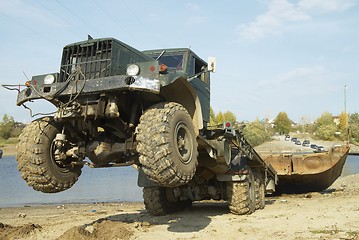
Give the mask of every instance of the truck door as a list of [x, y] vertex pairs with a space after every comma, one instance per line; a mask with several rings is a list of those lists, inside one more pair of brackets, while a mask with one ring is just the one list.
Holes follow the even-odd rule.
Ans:
[[[205, 122], [204, 126], [206, 126], [210, 119], [210, 72], [206, 72], [201, 74], [197, 77], [191, 80], [190, 83], [195, 90], [200, 100], [202, 111], [203, 121]], [[190, 76], [201, 72], [207, 68], [207, 64], [203, 61], [192, 54], [190, 56], [189, 63], [189, 67], [188, 72]]]

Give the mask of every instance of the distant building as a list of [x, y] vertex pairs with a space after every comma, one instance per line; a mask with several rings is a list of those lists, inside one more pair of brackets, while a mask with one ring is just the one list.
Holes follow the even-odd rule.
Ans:
[[[271, 125], [272, 128], [274, 128], [274, 120], [276, 119], [265, 119], [267, 123]], [[294, 127], [298, 125], [298, 123], [293, 122], [295, 121], [290, 120], [291, 122], [291, 126]]]
[[338, 126], [340, 123], [340, 116], [333, 116], [332, 118], [334, 123]]

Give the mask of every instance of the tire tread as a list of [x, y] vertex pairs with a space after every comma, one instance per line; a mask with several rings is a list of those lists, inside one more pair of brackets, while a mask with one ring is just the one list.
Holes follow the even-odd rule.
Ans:
[[45, 117], [34, 121], [28, 124], [23, 130], [18, 139], [17, 150], [17, 154], [16, 158], [18, 163], [18, 169], [21, 173], [21, 177], [35, 190], [47, 193], [53, 193], [63, 191], [73, 186], [73, 185], [78, 179], [81, 173], [81, 168], [74, 168], [70, 170], [70, 173], [67, 178], [62, 178], [60, 179], [53, 175], [46, 162], [51, 160], [47, 158], [46, 154], [49, 149], [48, 144], [50, 140], [48, 135], [53, 134], [56, 129], [51, 118]]
[[137, 128], [137, 150], [140, 155], [139, 160], [142, 166], [144, 173], [153, 181], [162, 186], [173, 187], [188, 183], [194, 176], [198, 162], [197, 159], [198, 154], [197, 147], [197, 142], [194, 138], [194, 152], [195, 166], [191, 172], [184, 172], [173, 163], [171, 156], [174, 150], [171, 146], [170, 141], [171, 118], [177, 111], [181, 111], [185, 113], [189, 119], [191, 119], [187, 111], [182, 105], [172, 102], [167, 103], [160, 103], [153, 106], [142, 115], [140, 119], [140, 123]]

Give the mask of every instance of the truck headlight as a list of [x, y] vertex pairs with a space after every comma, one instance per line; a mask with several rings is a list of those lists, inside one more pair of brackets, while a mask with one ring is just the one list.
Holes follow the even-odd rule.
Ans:
[[132, 64], [128, 66], [127, 69], [127, 75], [131, 76], [135, 76], [139, 74], [140, 69], [138, 65], [134, 64]]
[[54, 75], [48, 74], [50, 75], [46, 75], [44, 79], [44, 83], [46, 84], [50, 84], [54, 83], [55, 79]]

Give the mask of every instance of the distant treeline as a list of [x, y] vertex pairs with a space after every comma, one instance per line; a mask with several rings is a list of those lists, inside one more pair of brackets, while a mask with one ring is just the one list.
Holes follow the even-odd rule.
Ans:
[[238, 122], [235, 115], [232, 112], [228, 111], [224, 113], [220, 112], [216, 115], [211, 108], [211, 125], [221, 124], [225, 121], [231, 121], [243, 128], [243, 133], [248, 141], [254, 146], [256, 146], [271, 139], [274, 134], [288, 134], [292, 132], [302, 133], [306, 133], [310, 134], [317, 139], [330, 141], [335, 140], [348, 140], [352, 143], [357, 144], [359, 143], [359, 113], [348, 114], [343, 111], [339, 116], [335, 116], [328, 112], [324, 112], [320, 117], [313, 122], [309, 122], [306, 118], [302, 117], [300, 123], [293, 122], [288, 116], [286, 112], [279, 112], [274, 120], [266, 119], [261, 120], [257, 119], [252, 122]]
[[26, 124], [19, 122], [15, 122], [13, 117], [6, 114], [4, 114], [4, 115], [1, 122], [0, 123], [0, 139], [2, 139], [6, 140], [13, 137], [18, 137], [20, 134], [22, 130], [26, 125]]
[[[223, 112], [221, 111], [216, 114], [211, 107], [210, 112], [210, 126], [217, 126], [223, 124], [223, 122], [228, 121], [234, 123], [238, 129], [243, 129], [243, 133], [248, 141], [254, 146], [256, 146], [271, 139], [274, 134], [289, 134], [290, 132], [307, 133], [312, 134], [315, 138], [329, 141], [338, 139], [343, 140], [349, 140], [355, 144], [359, 143], [359, 113], [348, 114], [343, 112], [338, 116], [335, 116], [328, 112], [324, 112], [316, 121], [310, 122], [303, 117], [300, 123], [294, 123], [288, 116], [286, 112], [279, 112], [274, 120], [264, 119], [261, 120], [257, 119], [252, 122], [238, 122], [236, 116], [230, 111]], [[15, 122], [13, 117], [5, 114], [0, 123], [0, 139], [17, 138], [26, 124], [19, 122]]]

